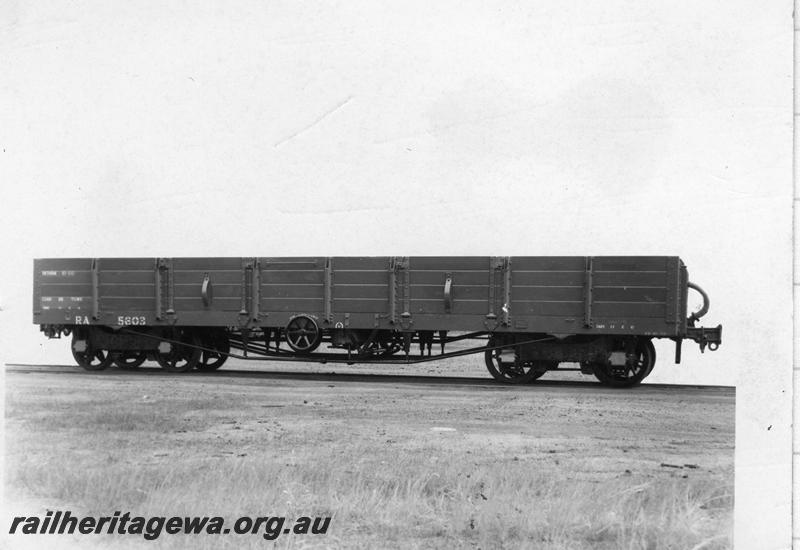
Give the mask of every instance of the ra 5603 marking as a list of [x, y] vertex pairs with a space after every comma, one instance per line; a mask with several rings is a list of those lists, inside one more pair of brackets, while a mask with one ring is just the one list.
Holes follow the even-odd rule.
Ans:
[[123, 326], [127, 326], [131, 325], [136, 326], [145, 325], [147, 324], [147, 320], [145, 316], [117, 316], [117, 325]]
[[[117, 326], [143, 326], [147, 324], [147, 320], [146, 316], [117, 316]], [[79, 315], [75, 315], [75, 324], [80, 325], [91, 325], [89, 316]]]

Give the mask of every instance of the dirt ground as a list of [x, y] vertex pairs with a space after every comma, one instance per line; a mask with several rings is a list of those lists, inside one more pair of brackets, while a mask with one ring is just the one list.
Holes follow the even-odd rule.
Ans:
[[[559, 373], [523, 387], [495, 384], [472, 357], [438, 365], [377, 367], [232, 362], [216, 374], [171, 375], [154, 368], [86, 373], [74, 367], [12, 366], [6, 367], [6, 490], [16, 516], [61, 508], [107, 516], [120, 509], [142, 514], [220, 515], [232, 519], [243, 515], [332, 516], [331, 530], [325, 535], [282, 537], [272, 543], [280, 547], [539, 548], [636, 548], [729, 547], [732, 528], [735, 394], [732, 388], [646, 385], [630, 390], [608, 389], [577, 373]], [[164, 547], [265, 547], [265, 539], [235, 535], [210, 540], [163, 535], [157, 542]], [[153, 543], [129, 536], [95, 535], [102, 543], [136, 547]], [[15, 535], [6, 542], [20, 544], [39, 538]], [[84, 542], [64, 536], [60, 543]]]

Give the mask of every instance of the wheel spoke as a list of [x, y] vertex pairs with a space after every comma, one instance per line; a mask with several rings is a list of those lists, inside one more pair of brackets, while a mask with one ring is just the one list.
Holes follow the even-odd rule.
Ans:
[[314, 319], [306, 315], [298, 315], [289, 321], [285, 329], [285, 338], [288, 345], [294, 352], [304, 354], [312, 352], [320, 344], [322, 337], [321, 332]]

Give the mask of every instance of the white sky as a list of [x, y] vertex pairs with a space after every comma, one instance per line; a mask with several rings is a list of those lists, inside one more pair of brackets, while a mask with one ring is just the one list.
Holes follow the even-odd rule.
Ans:
[[[661, 345], [653, 382], [737, 384], [737, 542], [741, 547], [780, 548], [788, 541], [791, 397], [792, 2], [545, 2], [416, 2], [65, 2], [0, 4], [0, 178], [5, 228], [2, 245], [2, 357], [11, 362], [71, 361], [66, 343], [43, 340], [31, 322], [31, 258], [59, 256], [370, 255], [450, 254], [457, 255], [680, 255], [713, 301], [706, 325], [724, 324], [723, 347], [705, 356], [687, 342], [682, 366], [671, 365], [672, 345]], [[756, 520], [778, 518], [763, 532], [757, 532]]]

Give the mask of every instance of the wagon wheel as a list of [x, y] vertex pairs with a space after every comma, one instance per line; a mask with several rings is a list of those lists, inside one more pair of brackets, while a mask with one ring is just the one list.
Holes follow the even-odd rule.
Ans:
[[114, 353], [113, 356], [114, 364], [121, 369], [126, 370], [132, 370], [137, 368], [143, 364], [147, 357], [146, 352], [127, 351], [129, 352], [122, 352]]
[[[541, 376], [545, 371], [541, 370], [534, 362], [522, 362], [517, 359], [513, 361], [503, 361], [500, 354], [501, 349], [485, 350], [485, 360], [486, 366], [492, 376], [497, 380], [505, 383], [516, 384], [525, 383]], [[495, 346], [491, 341], [489, 347]]]
[[602, 384], [609, 384], [609, 378], [605, 370], [604, 366], [600, 363], [596, 362], [585, 361], [581, 362], [581, 366], [584, 373], [586, 373], [586, 369], [591, 370], [597, 380]]
[[230, 352], [230, 341], [226, 332], [215, 332], [210, 336], [203, 340], [203, 347], [208, 348], [214, 351], [203, 350], [200, 361], [197, 366], [197, 370], [204, 371], [211, 371], [219, 369], [226, 361]]
[[109, 367], [113, 360], [112, 354], [104, 350], [94, 348], [91, 343], [87, 335], [85, 338], [86, 342], [86, 349], [80, 352], [75, 350], [76, 341], [83, 339], [83, 335], [74, 334], [71, 348], [73, 356], [77, 364], [86, 370], [91, 371], [96, 371], [103, 370]]
[[554, 370], [558, 368], [559, 362], [557, 361], [550, 361], [541, 360], [537, 361], [532, 361], [535, 371], [531, 381], [541, 378], [546, 372], [550, 370]]
[[637, 340], [635, 351], [624, 366], [615, 366], [598, 362], [591, 363], [595, 377], [602, 383], [614, 387], [631, 387], [639, 384], [652, 372], [656, 358], [656, 352], [651, 340], [641, 338]]
[[156, 360], [161, 367], [170, 372], [186, 372], [196, 367], [200, 359], [201, 351], [198, 346], [202, 345], [200, 339], [195, 333], [184, 333], [171, 340], [178, 340], [182, 343], [171, 342], [171, 348], [168, 353], [156, 352]]
[[285, 337], [288, 344], [296, 353], [306, 354], [312, 352], [319, 346], [322, 338], [321, 332], [315, 320], [305, 315], [298, 315], [290, 320], [285, 329]]

